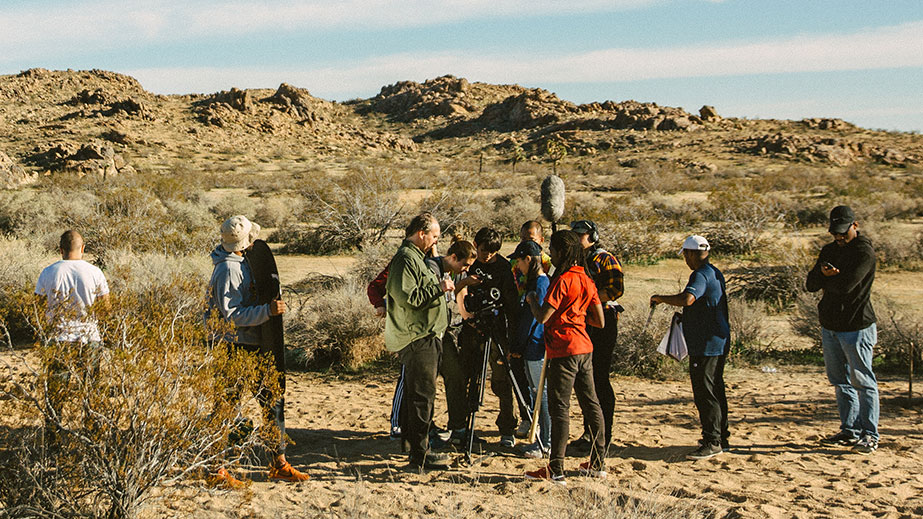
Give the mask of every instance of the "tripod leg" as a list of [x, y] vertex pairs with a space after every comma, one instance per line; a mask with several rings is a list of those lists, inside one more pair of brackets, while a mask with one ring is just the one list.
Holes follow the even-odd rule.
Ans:
[[475, 398], [471, 398], [471, 408], [469, 411], [467, 430], [467, 446], [465, 456], [466, 463], [471, 463], [475, 431], [474, 432], [476, 414], [481, 405], [483, 405], [484, 397], [484, 391], [489, 363], [490, 345], [490, 341], [488, 341], [484, 348], [484, 352], [480, 371], [477, 376], [475, 391], [471, 393], [478, 396]]
[[534, 423], [535, 421], [532, 411], [526, 403], [516, 378], [512, 370], [510, 363], [507, 359], [506, 353], [503, 348], [500, 342], [495, 342], [496, 346], [502, 359], [506, 359], [503, 363], [506, 368], [506, 371], [512, 385], [514, 394], [520, 407], [526, 410], [528, 415], [528, 419]]

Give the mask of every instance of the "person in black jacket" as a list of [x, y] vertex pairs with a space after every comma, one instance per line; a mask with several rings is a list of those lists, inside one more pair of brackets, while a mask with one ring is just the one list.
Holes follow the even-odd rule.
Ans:
[[824, 291], [818, 306], [819, 318], [822, 329], [822, 344], [827, 377], [835, 389], [841, 427], [840, 432], [821, 440], [822, 443], [852, 446], [860, 453], [868, 454], [877, 450], [878, 442], [879, 396], [876, 378], [872, 369], [873, 349], [877, 341], [876, 317], [870, 299], [871, 288], [874, 280], [876, 264], [875, 251], [870, 240], [860, 234], [853, 210], [847, 206], [837, 206], [831, 211], [829, 231], [835, 239], [821, 249], [817, 262], [808, 274], [806, 287], [809, 292]]

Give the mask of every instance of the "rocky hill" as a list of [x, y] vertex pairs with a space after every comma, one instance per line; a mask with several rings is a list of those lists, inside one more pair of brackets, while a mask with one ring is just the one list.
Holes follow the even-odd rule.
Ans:
[[577, 105], [544, 90], [511, 85], [490, 85], [447, 75], [420, 83], [405, 81], [383, 87], [376, 97], [344, 103], [331, 102], [312, 96], [308, 90], [283, 83], [277, 89], [229, 90], [207, 95], [156, 95], [145, 91], [134, 78], [112, 72], [32, 69], [0, 79], [0, 187], [13, 187], [35, 181], [35, 175], [64, 170], [107, 176], [134, 171], [139, 167], [180, 162], [192, 157], [199, 161], [233, 161], [239, 165], [285, 157], [322, 159], [381, 154], [415, 156], [422, 154], [503, 155], [522, 153], [541, 158], [550, 139], [565, 144], [570, 156], [614, 155], [628, 165], [639, 160], [669, 161], [711, 169], [731, 164], [751, 163], [756, 167], [778, 166], [794, 162], [827, 164], [835, 168], [855, 163], [869, 163], [891, 168], [917, 167], [923, 159], [923, 140], [919, 135], [865, 130], [838, 119], [807, 119], [800, 121], [750, 120], [721, 117], [716, 109], [705, 105], [694, 114], [683, 109], [633, 101], [610, 101]]

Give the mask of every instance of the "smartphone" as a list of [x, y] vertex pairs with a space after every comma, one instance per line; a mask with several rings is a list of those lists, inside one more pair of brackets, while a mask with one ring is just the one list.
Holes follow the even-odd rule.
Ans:
[[830, 263], [828, 262], [824, 262], [822, 266], [828, 269], [836, 269], [836, 267]]

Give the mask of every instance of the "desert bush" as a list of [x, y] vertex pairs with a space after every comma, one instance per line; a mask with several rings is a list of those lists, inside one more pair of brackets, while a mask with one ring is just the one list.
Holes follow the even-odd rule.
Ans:
[[528, 193], [516, 190], [506, 194], [495, 197], [492, 201], [493, 209], [488, 215], [490, 221], [488, 225], [497, 230], [503, 237], [518, 238], [521, 225], [528, 220], [541, 218], [541, 209], [538, 200], [538, 192]]
[[319, 254], [326, 254], [353, 249], [361, 249], [369, 242], [380, 241], [390, 229], [402, 225], [404, 208], [399, 202], [398, 191], [402, 186], [395, 174], [387, 170], [375, 171], [352, 171], [339, 180], [318, 181], [316, 185], [307, 186], [302, 193], [306, 201], [302, 220], [318, 223], [312, 228], [298, 228], [284, 229], [279, 236], [287, 239], [285, 250]]
[[761, 348], [761, 342], [764, 337], [765, 320], [767, 313], [766, 305], [758, 299], [754, 301], [736, 297], [729, 297], [728, 302], [729, 321], [731, 333], [731, 353], [745, 358], [754, 353], [758, 353]]
[[882, 370], [905, 373], [909, 371], [911, 355], [911, 344], [913, 344], [913, 365], [915, 373], [923, 372], [923, 320], [920, 313], [898, 305], [893, 300], [882, 298], [876, 301], [875, 307], [877, 320], [878, 342], [875, 349], [876, 356], [880, 358]]
[[792, 251], [790, 262], [782, 265], [766, 265], [760, 264], [734, 268], [727, 271], [727, 280], [728, 292], [730, 296], [753, 302], [762, 302], [768, 304], [772, 309], [781, 310], [789, 307], [804, 289], [807, 273], [811, 266], [805, 255]]
[[459, 189], [457, 185], [448, 184], [433, 190], [431, 195], [421, 200], [417, 212], [431, 212], [440, 223], [442, 232], [446, 234], [456, 233], [461, 234], [471, 233], [483, 226], [490, 224], [490, 203], [486, 197], [479, 196], [473, 191]]
[[0, 235], [0, 322], [5, 325], [12, 341], [17, 344], [32, 339], [32, 329], [28, 322], [28, 317], [18, 303], [17, 294], [23, 293], [27, 294], [34, 290], [39, 274], [44, 267], [61, 258], [46, 252], [44, 247], [25, 240], [11, 238]]
[[662, 236], [653, 230], [654, 226], [641, 221], [626, 221], [614, 224], [600, 226], [602, 244], [623, 263], [646, 264], [652, 264], [669, 255]]
[[647, 325], [648, 311], [639, 309], [635, 312], [633, 307], [627, 306], [627, 310], [620, 315], [617, 346], [612, 361], [612, 372], [623, 375], [660, 379], [675, 377], [677, 363], [659, 354], [656, 350], [663, 336], [669, 329], [672, 313], [665, 310], [659, 305], [655, 310], [650, 325]]
[[[134, 518], [157, 486], [169, 496], [169, 484], [222, 465], [233, 465], [252, 455], [255, 449], [279, 437], [272, 424], [247, 434], [235, 429], [235, 419], [251, 400], [234, 398], [235, 390], [251, 396], [262, 386], [278, 392], [277, 376], [269, 362], [229, 349], [226, 343], [212, 341], [210, 331], [221, 328], [216, 320], [207, 328], [202, 325], [204, 298], [197, 285], [176, 281], [142, 296], [111, 294], [110, 303], [91, 307], [91, 316], [98, 320], [104, 343], [97, 347], [50, 340], [51, 323], [44, 320], [43, 303], [35, 297], [26, 304], [39, 340], [33, 350], [41, 366], [17, 354], [14, 361], [27, 376], [12, 377], [12, 387], [3, 394], [14, 403], [14, 420], [21, 428], [6, 430], [0, 473], [0, 506], [11, 516]], [[163, 292], [198, 293], [198, 303], [174, 307], [175, 298], [160, 299]], [[236, 432], [236, 444], [229, 443], [230, 433]]]
[[869, 225], [860, 228], [870, 239], [875, 249], [878, 266], [882, 268], [892, 268], [906, 270], [918, 270], [923, 268], [923, 232], [910, 235], [888, 226]]
[[221, 222], [232, 216], [244, 214], [251, 218], [257, 210], [257, 200], [243, 193], [231, 193], [221, 198], [210, 210], [214, 215], [214, 220]]
[[780, 207], [778, 201], [768, 196], [759, 195], [744, 187], [737, 186], [726, 190], [714, 191], [709, 196], [710, 205], [709, 220], [717, 223], [710, 225], [703, 231], [703, 235], [708, 239], [713, 251], [723, 254], [738, 255], [750, 254], [762, 248], [766, 240], [763, 234], [769, 225], [783, 220], [785, 216], [784, 210]]
[[647, 193], [655, 192], [660, 193], [674, 193], [678, 191], [691, 189], [689, 177], [686, 172], [678, 168], [673, 162], [657, 162], [644, 160], [639, 162], [633, 169], [631, 187], [633, 191]]
[[265, 227], [270, 227], [281, 228], [293, 222], [299, 214], [303, 213], [304, 209], [304, 199], [299, 196], [285, 195], [275, 195], [261, 200], [254, 214], [254, 221]]
[[[135, 252], [126, 249], [108, 250], [101, 261], [107, 266], [106, 275], [111, 292], [117, 294], [129, 294], [142, 300], [153, 295], [157, 299], [150, 304], [161, 304], [177, 308], [184, 307], [195, 304], [207, 294], [212, 265], [205, 251], [196, 255], [172, 255], [155, 252]], [[183, 282], [186, 290], [174, 291], [164, 291], [160, 287], [172, 285]]]
[[384, 352], [382, 334], [383, 320], [376, 316], [368, 300], [364, 284], [350, 280], [344, 283], [333, 286], [330, 290], [317, 293], [302, 301], [286, 320], [286, 334], [289, 345], [293, 348], [296, 362], [306, 367], [323, 369], [333, 367], [352, 370], [381, 356]]

